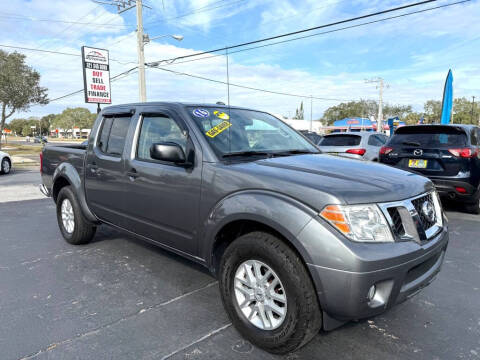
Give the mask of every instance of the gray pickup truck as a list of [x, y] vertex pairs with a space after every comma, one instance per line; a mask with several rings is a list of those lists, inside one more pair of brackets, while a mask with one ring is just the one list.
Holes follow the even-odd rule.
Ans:
[[433, 280], [441, 268], [448, 242], [447, 224], [434, 186], [427, 178], [380, 164], [368, 163], [321, 154], [308, 140], [280, 120], [264, 112], [226, 106], [158, 102], [113, 106], [104, 109], [97, 118], [87, 145], [69, 146], [45, 146], [42, 155], [42, 192], [56, 201], [59, 228], [66, 241], [74, 245], [89, 243], [100, 223], [111, 225], [206, 266], [219, 280], [220, 293], [227, 313], [240, 333], [255, 345], [274, 353], [290, 352], [307, 343], [320, 329], [331, 330], [351, 320], [374, 316], [415, 294]]

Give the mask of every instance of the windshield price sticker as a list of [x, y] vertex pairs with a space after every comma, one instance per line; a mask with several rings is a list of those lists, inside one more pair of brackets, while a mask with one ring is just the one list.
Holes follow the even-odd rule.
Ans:
[[215, 126], [206, 132], [206, 135], [212, 138], [213, 138], [233, 125], [231, 123], [227, 121], [223, 121], [223, 122]]
[[229, 120], [230, 118], [230, 117], [227, 113], [219, 111], [220, 110], [215, 110], [213, 113], [215, 116], [223, 120]]
[[84, 85], [85, 103], [98, 103], [111, 104], [110, 76], [109, 67], [109, 54], [108, 50], [94, 48], [83, 46], [82, 51], [83, 74], [84, 80]]
[[196, 109], [194, 110], [193, 111], [193, 115], [197, 117], [199, 117], [206, 118], [210, 116], [210, 113], [205, 109]]

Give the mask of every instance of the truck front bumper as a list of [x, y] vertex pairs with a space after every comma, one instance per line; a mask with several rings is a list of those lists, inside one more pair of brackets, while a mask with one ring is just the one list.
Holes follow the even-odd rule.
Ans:
[[324, 329], [330, 330], [350, 320], [372, 317], [381, 313], [387, 309], [413, 296], [434, 280], [441, 268], [448, 243], [448, 229], [443, 229], [438, 235], [429, 241], [429, 246], [425, 246], [422, 254], [406, 261], [399, 257], [398, 264], [372, 271], [362, 272], [340, 270], [309, 264], [309, 269], [313, 278], [317, 282], [317, 290], [322, 289], [318, 294], [325, 316]]

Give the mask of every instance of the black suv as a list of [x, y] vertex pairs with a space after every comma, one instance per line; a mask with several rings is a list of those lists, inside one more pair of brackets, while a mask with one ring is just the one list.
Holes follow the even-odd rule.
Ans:
[[405, 126], [397, 129], [394, 135], [380, 151], [379, 161], [393, 166], [418, 173], [428, 177], [434, 182], [440, 195], [451, 200], [462, 202], [466, 211], [476, 214], [480, 213], [479, 199], [480, 195], [480, 161], [479, 146], [480, 130], [478, 126], [468, 125], [453, 124], [449, 125], [427, 125]]

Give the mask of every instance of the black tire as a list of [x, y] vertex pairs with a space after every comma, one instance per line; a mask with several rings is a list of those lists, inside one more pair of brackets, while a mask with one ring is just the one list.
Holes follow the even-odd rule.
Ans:
[[[282, 354], [294, 351], [309, 342], [319, 331], [322, 325], [322, 315], [313, 283], [304, 265], [298, 255], [283, 242], [275, 236], [262, 232], [253, 232], [241, 236], [228, 246], [221, 260], [219, 282], [221, 295], [224, 306], [232, 322], [239, 332], [253, 344], [271, 353]], [[235, 274], [240, 265], [248, 260], [254, 260], [261, 261], [273, 270], [280, 280], [283, 286], [287, 300], [286, 314], [282, 324], [274, 330], [264, 330], [253, 325], [242, 312], [235, 297], [234, 284]]]
[[8, 174], [11, 170], [11, 161], [7, 158], [3, 158], [0, 165], [0, 174]]
[[465, 204], [464, 208], [466, 212], [473, 214], [480, 214], [480, 199], [477, 199], [476, 202], [468, 204]]
[[[77, 199], [71, 187], [69, 186], [65, 186], [60, 191], [57, 197], [57, 222], [63, 237], [69, 243], [75, 245], [87, 244], [91, 241], [96, 231], [96, 227], [85, 218]], [[62, 205], [66, 199], [68, 200], [73, 210], [73, 223], [74, 221], [73, 231], [69, 232], [64, 225], [62, 218]]]

